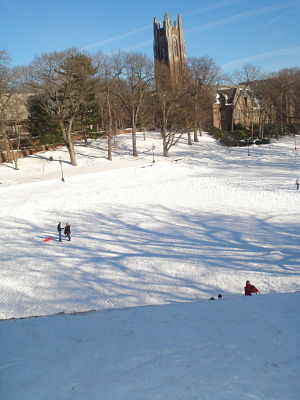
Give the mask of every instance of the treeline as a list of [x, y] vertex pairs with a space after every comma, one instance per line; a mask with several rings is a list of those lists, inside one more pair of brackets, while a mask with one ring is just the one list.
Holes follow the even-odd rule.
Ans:
[[[238, 85], [239, 92], [232, 104], [232, 113], [240, 101], [242, 106], [239, 112], [247, 114], [248, 124], [236, 124], [233, 117], [231, 123], [230, 135], [226, 135], [218, 129], [211, 128], [211, 133], [226, 144], [231, 145], [238, 145], [255, 143], [267, 143], [269, 138], [281, 136], [287, 134], [300, 134], [300, 68], [283, 69], [278, 72], [263, 74], [259, 68], [251, 65], [244, 65], [242, 70], [235, 73], [232, 80]], [[249, 96], [251, 108], [244, 105], [239, 97], [243, 97], [246, 93]]]
[[[139, 128], [158, 130], [161, 134], [163, 155], [168, 156], [169, 151], [185, 132], [188, 136], [188, 143], [197, 142], [202, 129], [208, 129], [212, 122], [212, 109], [217, 87], [222, 84], [251, 84], [251, 92], [259, 103], [261, 116], [260, 121], [260, 132], [268, 130], [270, 124], [275, 131], [285, 132], [290, 117], [299, 118], [300, 72], [298, 68], [281, 71], [264, 77], [257, 67], [246, 66], [240, 71], [230, 77], [224, 75], [219, 66], [209, 57], [189, 58], [187, 62], [189, 75], [175, 85], [166, 84], [158, 90], [155, 86], [155, 77], [153, 61], [143, 54], [121, 52], [110, 55], [101, 53], [91, 56], [80, 50], [74, 48], [61, 52], [49, 53], [36, 57], [30, 65], [25, 67], [10, 67], [7, 51], [0, 51], [0, 128], [4, 149], [13, 155], [20, 144], [20, 136], [18, 132], [18, 124], [21, 118], [20, 103], [25, 96], [27, 113], [26, 124], [32, 138], [44, 144], [63, 143], [68, 148], [71, 165], [76, 165], [76, 156], [74, 146], [74, 132], [80, 132], [84, 135], [103, 135], [107, 141], [107, 158], [112, 161], [112, 152], [113, 136], [118, 129], [130, 127], [132, 131], [132, 156], [138, 156], [136, 133]], [[12, 140], [6, 127], [11, 120], [15, 121], [15, 136]], [[16, 156], [14, 160], [17, 169]], [[236, 128], [233, 124], [232, 131]]]

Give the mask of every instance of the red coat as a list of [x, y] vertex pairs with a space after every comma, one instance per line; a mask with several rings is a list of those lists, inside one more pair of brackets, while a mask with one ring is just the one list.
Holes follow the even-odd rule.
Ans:
[[253, 292], [254, 293], [259, 293], [259, 290], [249, 282], [248, 282], [244, 288], [245, 292], [245, 296], [251, 296]]

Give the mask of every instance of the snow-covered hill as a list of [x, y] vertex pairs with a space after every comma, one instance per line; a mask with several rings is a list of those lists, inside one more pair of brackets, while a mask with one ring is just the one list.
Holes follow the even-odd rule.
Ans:
[[[21, 171], [15, 171], [8, 165], [0, 165], [1, 265], [0, 317], [4, 319], [98, 310], [91, 314], [64, 315], [34, 319], [0, 321], [2, 345], [1, 353], [3, 377], [0, 398], [6, 400], [41, 399], [218, 399], [297, 399], [300, 392], [296, 377], [299, 372], [299, 318], [297, 312], [299, 305], [299, 271], [300, 252], [299, 248], [300, 192], [296, 190], [295, 180], [299, 175], [300, 160], [292, 138], [286, 138], [270, 145], [251, 147], [249, 157], [247, 148], [225, 149], [204, 133], [199, 142], [189, 147], [184, 139], [172, 150], [168, 159], [162, 158], [158, 134], [149, 133], [144, 142], [142, 134], [138, 141], [139, 158], [130, 156], [130, 136], [118, 137], [113, 162], [107, 162], [104, 142], [91, 142], [89, 147], [77, 146], [78, 167], [70, 167], [65, 149], [38, 154], [20, 161]], [[59, 243], [55, 227], [59, 221], [71, 223], [72, 240]], [[242, 297], [245, 279], [250, 279], [261, 291], [262, 295], [249, 298]], [[65, 182], [61, 182], [60, 157], [62, 158]], [[208, 301], [220, 292], [224, 295], [222, 300]], [[152, 145], [155, 145], [155, 162], [152, 163]], [[43, 242], [49, 235], [53, 240]]]
[[0, 398], [7, 400], [84, 400], [166, 400], [264, 400], [298, 400], [300, 391], [299, 376], [300, 366], [299, 332], [300, 320], [299, 307], [300, 293], [264, 295], [252, 297], [232, 296], [217, 301], [201, 300], [197, 302], [114, 310], [110, 312], [98, 312], [75, 315], [62, 315], [1, 322], [1, 381]]

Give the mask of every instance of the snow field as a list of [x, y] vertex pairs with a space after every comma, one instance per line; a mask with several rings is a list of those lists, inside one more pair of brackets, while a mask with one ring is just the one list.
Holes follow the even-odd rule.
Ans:
[[4, 321], [0, 324], [0, 332], [5, 333], [0, 350], [2, 365], [0, 395], [7, 400], [83, 399], [126, 400], [174, 399], [225, 400], [298, 399], [300, 387], [299, 382], [299, 293], [255, 296], [251, 298], [231, 296], [215, 301], [201, 300], [191, 303], [178, 303], [148, 307], [138, 307], [102, 312], [34, 318], [22, 320]]
[[[295, 180], [299, 175], [299, 154], [293, 150], [293, 138], [286, 138], [267, 146], [251, 147], [249, 156], [246, 148], [225, 149], [204, 133], [199, 142], [188, 147], [185, 138], [172, 150], [167, 160], [159, 155], [160, 142], [156, 133], [147, 133], [147, 141], [138, 140], [139, 158], [130, 157], [130, 136], [119, 137], [112, 162], [107, 162], [104, 142], [91, 141], [86, 149], [77, 143], [78, 167], [70, 167], [65, 148], [20, 160], [21, 171], [15, 171], [8, 165], [0, 165], [1, 267], [0, 320], [0, 399], [11, 400], [155, 400], [298, 400], [300, 391], [299, 298], [299, 243], [300, 191], [295, 191]], [[56, 226], [59, 221], [71, 223], [72, 241], [58, 242]], [[243, 287], [247, 278], [262, 291], [260, 296], [243, 297]], [[60, 156], [63, 162], [65, 182], [61, 182]], [[221, 292], [224, 298], [214, 301], [207, 300]], [[151, 148], [154, 143], [157, 148], [153, 165]], [[48, 162], [50, 155], [56, 161]], [[50, 236], [54, 240], [42, 241]]]
[[[3, 241], [1, 277], [0, 316], [6, 318], [51, 314], [61, 312], [85, 311], [192, 300], [211, 297], [218, 292], [229, 294], [242, 294], [245, 279], [253, 279], [263, 293], [296, 291], [299, 287], [298, 267], [300, 259], [298, 225], [300, 210], [298, 194], [294, 186], [297, 167], [289, 138], [268, 147], [258, 146], [251, 148], [251, 158], [243, 147], [228, 151], [204, 134], [197, 145], [187, 146], [184, 140], [172, 150], [168, 160], [156, 154], [156, 163], [152, 163], [152, 153], [147, 150], [155, 143], [158, 154], [159, 145], [157, 134], [151, 133], [144, 142], [141, 135], [138, 144], [141, 154], [137, 159], [130, 156], [130, 136], [118, 137], [118, 146], [111, 164], [106, 160], [103, 145], [93, 141], [88, 148], [78, 147], [78, 167], [72, 167], [64, 162], [65, 183], [60, 181], [59, 162], [49, 162], [41, 169], [41, 160], [48, 159], [50, 155], [56, 160], [67, 155], [64, 149], [44, 153], [20, 160], [20, 171], [15, 171], [5, 165], [0, 166], [1, 179], [0, 208], [2, 223], [0, 233]], [[57, 241], [56, 226], [59, 221], [71, 223], [72, 239], [70, 243]], [[50, 235], [55, 240], [45, 243], [42, 239]]]

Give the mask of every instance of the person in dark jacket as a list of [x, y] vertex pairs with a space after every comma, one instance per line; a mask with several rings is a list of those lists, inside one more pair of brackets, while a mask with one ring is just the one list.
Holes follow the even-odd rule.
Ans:
[[246, 286], [244, 287], [245, 295], [246, 296], [251, 296], [254, 292], [255, 294], [260, 293], [258, 289], [253, 285], [251, 284], [249, 280], [246, 281]]
[[59, 240], [61, 243], [62, 239], [62, 230], [65, 229], [61, 226], [61, 222], [59, 222], [57, 226], [57, 229], [59, 237]]
[[68, 241], [72, 240], [71, 239], [71, 234], [70, 225], [67, 223], [64, 229], [64, 233], [67, 238], [68, 236]]

